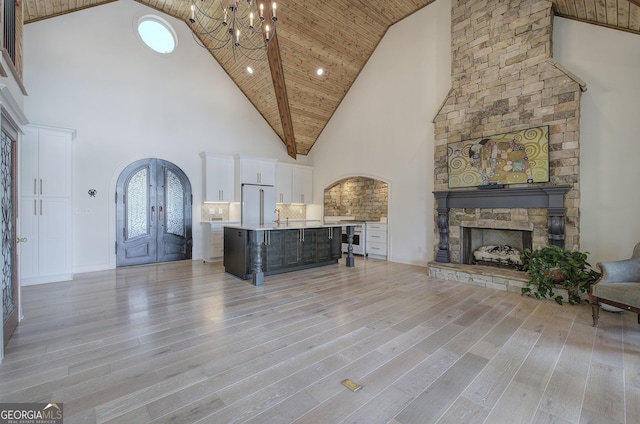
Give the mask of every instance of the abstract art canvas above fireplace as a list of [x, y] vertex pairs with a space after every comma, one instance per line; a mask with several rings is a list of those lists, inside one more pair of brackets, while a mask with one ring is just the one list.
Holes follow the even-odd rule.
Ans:
[[449, 188], [455, 188], [482, 186], [496, 184], [507, 184], [549, 182], [549, 130], [547, 125], [535, 128], [501, 134], [479, 139], [451, 143], [447, 144], [448, 170]]

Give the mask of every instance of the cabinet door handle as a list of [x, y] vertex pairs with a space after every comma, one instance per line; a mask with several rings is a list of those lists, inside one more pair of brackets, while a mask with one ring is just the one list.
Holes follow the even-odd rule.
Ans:
[[43, 181], [44, 180], [40, 179], [40, 195], [44, 194], [43, 193]]
[[34, 199], [34, 216], [38, 215], [37, 214], [37, 200]]
[[35, 195], [37, 195], [37, 180], [38, 179], [34, 178], [34, 184], [33, 188], [34, 186], [33, 193]]
[[43, 201], [41, 198], [40, 203], [40, 215], [43, 215]]
[[301, 194], [301, 203], [304, 203], [304, 194]]
[[159, 216], [158, 220], [161, 221], [163, 221], [163, 206], [161, 205], [159, 205], [158, 209], [159, 211], [158, 216]]
[[151, 221], [155, 220], [155, 206], [151, 206]]
[[223, 190], [219, 190], [219, 199], [217, 200], [223, 200]]

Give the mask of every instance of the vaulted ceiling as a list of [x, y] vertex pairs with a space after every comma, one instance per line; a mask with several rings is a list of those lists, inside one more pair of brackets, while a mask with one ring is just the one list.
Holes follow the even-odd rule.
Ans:
[[[278, 0], [278, 22], [277, 37], [269, 44], [268, 61], [255, 63], [241, 57], [235, 61], [229, 49], [212, 51], [213, 56], [281, 138], [290, 156], [308, 153], [389, 27], [435, 0], [386, 0], [382, 1], [348, 0]], [[640, 34], [640, 0], [553, 0], [555, 15], [589, 23]], [[118, 0], [23, 0], [25, 24]], [[187, 23], [190, 13], [191, 0], [135, 0]], [[256, 70], [252, 75], [245, 71], [248, 63]], [[325, 72], [320, 78], [315, 72], [318, 67], [324, 68]]]

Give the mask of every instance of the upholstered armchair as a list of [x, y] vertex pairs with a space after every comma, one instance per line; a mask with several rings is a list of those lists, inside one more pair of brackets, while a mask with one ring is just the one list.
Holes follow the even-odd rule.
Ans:
[[628, 310], [638, 314], [638, 322], [640, 325], [640, 242], [634, 248], [632, 258], [618, 261], [601, 262], [597, 263], [601, 270], [602, 274], [601, 278], [590, 287], [590, 299], [592, 306], [593, 326], [597, 326], [599, 317], [600, 303], [607, 304], [624, 310]]

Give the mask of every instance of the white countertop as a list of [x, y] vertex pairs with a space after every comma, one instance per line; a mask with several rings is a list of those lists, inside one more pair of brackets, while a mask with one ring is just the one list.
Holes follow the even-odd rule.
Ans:
[[361, 220], [354, 217], [346, 216], [324, 216], [324, 222], [329, 224], [332, 223], [337, 223], [342, 224], [346, 222], [352, 221], [359, 224], [366, 223], [377, 223], [386, 224], [387, 220], [386, 218], [375, 221], [371, 220]]
[[251, 230], [275, 230], [294, 229], [317, 228], [328, 228], [335, 227], [354, 226], [358, 224], [354, 223], [322, 223], [322, 221], [290, 221], [289, 223], [283, 222], [279, 224], [274, 223], [270, 225], [249, 225], [251, 224], [243, 225], [226, 225], [227, 227]]

